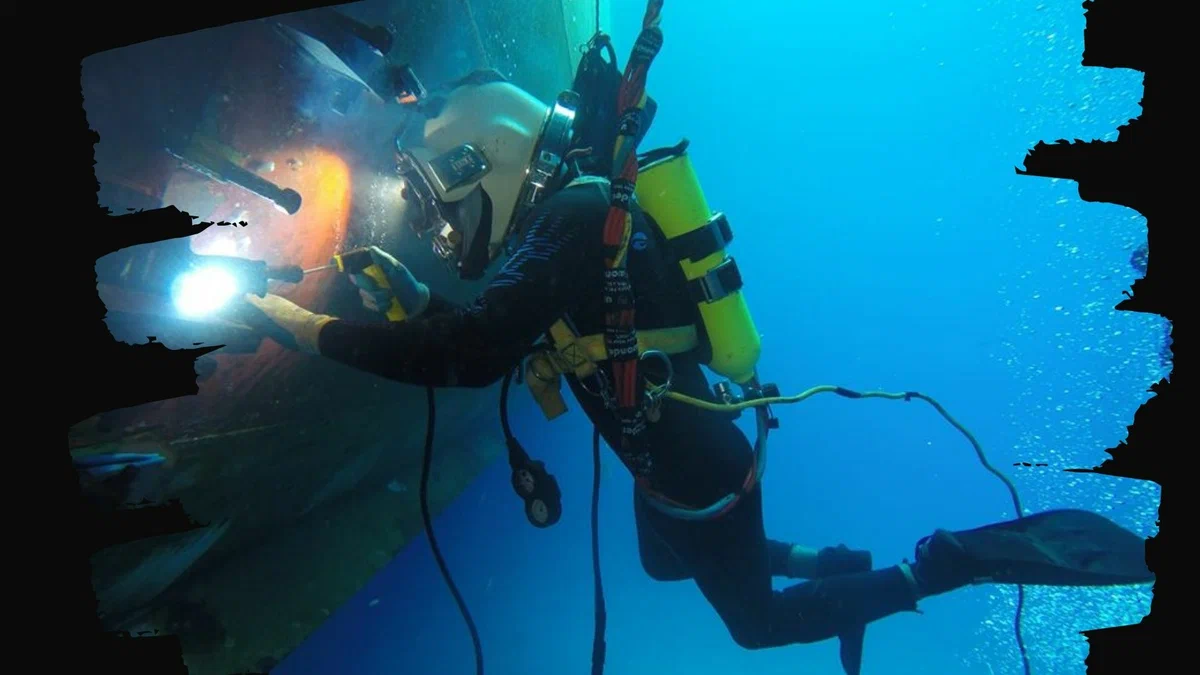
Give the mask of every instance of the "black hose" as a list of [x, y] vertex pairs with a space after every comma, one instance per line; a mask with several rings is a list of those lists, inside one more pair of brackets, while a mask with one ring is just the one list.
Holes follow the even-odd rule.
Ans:
[[1025, 598], [1025, 589], [1024, 585], [1017, 585], [1018, 596], [1014, 621], [1014, 629], [1017, 644], [1022, 661], [1024, 675], [1031, 675], [1031, 665], [1026, 646], [1023, 638], [1022, 621]]
[[507, 373], [502, 381], [499, 405], [499, 410], [502, 429], [506, 440], [513, 437], [508, 417], [508, 403], [507, 405], [508, 393], [513, 379], [517, 371], [515, 370]]
[[592, 557], [594, 584], [595, 623], [592, 661], [592, 675], [602, 675], [606, 656], [605, 632], [606, 628], [606, 609], [601, 574], [598, 531], [599, 513], [599, 497], [601, 473], [600, 454], [600, 433], [598, 427], [594, 427], [593, 440], [593, 483], [591, 513]]
[[[599, 497], [601, 478], [600, 432], [598, 427], [594, 427], [593, 440], [593, 477], [591, 515], [592, 559], [594, 586], [594, 632], [591, 675], [602, 675], [606, 658], [606, 645], [605, 638], [607, 618], [600, 563], [598, 527], [599, 523]], [[502, 381], [500, 400], [500, 415], [502, 428], [509, 446], [510, 463], [516, 466], [515, 462], [521, 458], [512, 456], [519, 449], [519, 444], [515, 442], [509, 422], [507, 401], [509, 388], [516, 371], [510, 371]]]
[[428, 501], [428, 485], [431, 473], [435, 418], [436, 414], [435, 395], [432, 387], [426, 387], [428, 416], [420, 490], [420, 504], [424, 528], [434, 556], [446, 584], [452, 595], [466, 623], [473, 642], [476, 668], [476, 675], [484, 675], [482, 649], [479, 634], [471, 615], [451, 576], [434, 535]]

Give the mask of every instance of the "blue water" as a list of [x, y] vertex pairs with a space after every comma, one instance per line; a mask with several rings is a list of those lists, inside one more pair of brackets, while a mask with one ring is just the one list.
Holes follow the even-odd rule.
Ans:
[[[790, 393], [824, 382], [862, 389], [920, 390], [937, 398], [981, 439], [995, 464], [1014, 476], [1028, 511], [1067, 506], [1093, 509], [1146, 536], [1154, 535], [1159, 492], [1154, 484], [1062, 472], [1064, 468], [1097, 466], [1123, 437], [1150, 384], [1166, 375], [1157, 358], [1163, 319], [1112, 310], [1134, 279], [1128, 255], [1145, 237], [1145, 219], [1121, 206], [1082, 203], [1074, 183], [1015, 175], [1028, 148], [1041, 139], [1115, 139], [1117, 127], [1140, 113], [1141, 77], [1137, 72], [1081, 67], [1084, 16], [1079, 2], [941, 0], [838, 3], [667, 1], [664, 11], [665, 46], [651, 69], [648, 88], [661, 107], [644, 149], [688, 138], [712, 207], [728, 213], [737, 235], [733, 246], [765, 344], [760, 370]], [[769, 535], [818, 547], [840, 543], [872, 550], [878, 567], [912, 556], [913, 543], [936, 527], [968, 528], [1014, 515], [1005, 487], [980, 467], [969, 445], [925, 404], [820, 398], [783, 410], [764, 486]], [[589, 529], [590, 429], [579, 412], [548, 426], [523, 392], [514, 392], [513, 425], [532, 453], [546, 460], [564, 488], [564, 517], [548, 532], [527, 525], [502, 461], [481, 476], [434, 524], [444, 554], [479, 628], [489, 675], [558, 675], [589, 672], [593, 619]], [[738, 648], [692, 584], [652, 582], [638, 565], [628, 476], [606, 449], [600, 534], [609, 620], [607, 673], [615, 675], [839, 673], [835, 641], [753, 652]], [[470, 638], [423, 539], [415, 541], [273, 672], [280, 674], [474, 673]], [[924, 601], [923, 613], [892, 616], [868, 628], [866, 675], [1021, 673], [1012, 629], [1013, 589], [980, 586]], [[1139, 621], [1149, 610], [1150, 590], [1140, 589], [1029, 590], [1024, 633], [1036, 675], [1083, 673], [1087, 646], [1078, 631]], [[639, 28], [644, 5], [640, 0], [614, 0], [611, 27], [623, 64]], [[1018, 461], [1049, 463], [1048, 469], [1012, 467]]]

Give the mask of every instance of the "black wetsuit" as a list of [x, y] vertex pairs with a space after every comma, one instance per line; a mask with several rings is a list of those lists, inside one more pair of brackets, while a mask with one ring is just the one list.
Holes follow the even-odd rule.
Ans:
[[[520, 245], [477, 301], [466, 307], [456, 307], [436, 297], [422, 316], [399, 324], [356, 324], [338, 320], [325, 326], [319, 340], [320, 353], [348, 365], [406, 383], [439, 387], [487, 387], [517, 366], [530, 347], [557, 320], [567, 315], [580, 335], [602, 334], [602, 227], [609, 207], [605, 189], [593, 183], [571, 186], [553, 195], [527, 218]], [[828, 639], [874, 619], [916, 607], [912, 588], [899, 568], [828, 576], [775, 592], [770, 577], [786, 576], [790, 544], [768, 539], [764, 533], [761, 490], [756, 489], [718, 520], [695, 522], [673, 519], [647, 505], [635, 492], [639, 547], [644, 568], [656, 580], [693, 579], [725, 623], [738, 645], [752, 649]], [[647, 429], [654, 465], [651, 487], [680, 503], [702, 508], [740, 487], [752, 465], [751, 445], [729, 416], [666, 400], [659, 420]], [[628, 261], [640, 330], [684, 325], [694, 321], [679, 265], [669, 258], [660, 232], [637, 210]], [[599, 399], [583, 390], [573, 377], [567, 377], [579, 403], [611, 447], [619, 444], [619, 427]], [[704, 374], [695, 358], [673, 357], [675, 391], [712, 400]]]

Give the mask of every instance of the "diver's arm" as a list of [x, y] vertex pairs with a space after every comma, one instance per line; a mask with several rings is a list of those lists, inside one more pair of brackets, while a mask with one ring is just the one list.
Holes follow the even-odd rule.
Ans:
[[426, 317], [444, 313], [457, 311], [463, 309], [463, 306], [458, 304], [431, 290], [428, 303], [423, 313]]
[[590, 231], [575, 220], [578, 216], [559, 209], [543, 211], [531, 223], [521, 245], [477, 300], [465, 308], [432, 306], [419, 317], [387, 325], [358, 323], [334, 319], [321, 327], [317, 344], [320, 354], [359, 369], [405, 383], [441, 387], [483, 387], [492, 384], [517, 365], [536, 339], [577, 303], [578, 271], [590, 256], [581, 234]]

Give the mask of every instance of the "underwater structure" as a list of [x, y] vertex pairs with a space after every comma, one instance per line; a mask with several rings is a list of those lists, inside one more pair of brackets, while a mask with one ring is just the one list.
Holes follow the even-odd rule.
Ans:
[[[95, 154], [100, 203], [116, 213], [173, 206], [201, 221], [219, 223], [194, 236], [123, 249], [97, 261], [97, 282], [114, 338], [136, 344], [152, 339], [172, 348], [222, 345], [197, 361], [198, 394], [104, 413], [75, 425], [67, 435], [86, 496], [97, 505], [178, 500], [189, 517], [203, 526], [189, 532], [126, 542], [100, 550], [92, 558], [94, 585], [106, 630], [167, 632], [180, 636], [189, 672], [200, 675], [269, 671], [422, 531], [418, 494], [426, 411], [424, 392], [286, 350], [229, 317], [184, 315], [178, 302], [181, 273], [209, 260], [228, 262], [259, 280], [265, 289], [318, 311], [353, 317], [365, 312], [351, 282], [335, 271], [273, 279], [264, 269], [317, 269], [338, 253], [367, 244], [386, 247], [450, 300], [467, 301], [477, 290], [431, 260], [425, 244], [397, 225], [399, 204], [389, 168], [396, 136], [415, 116], [405, 104], [416, 88], [432, 90], [481, 69], [492, 69], [547, 101], [570, 84], [583, 46], [596, 30], [596, 2], [425, 1], [365, 2], [262, 19], [148, 42], [95, 55], [83, 63], [83, 90], [89, 125], [101, 135]], [[435, 516], [505, 450], [496, 415], [497, 389], [440, 391], [430, 501]], [[607, 22], [607, 3], [600, 3], [600, 20]]]

